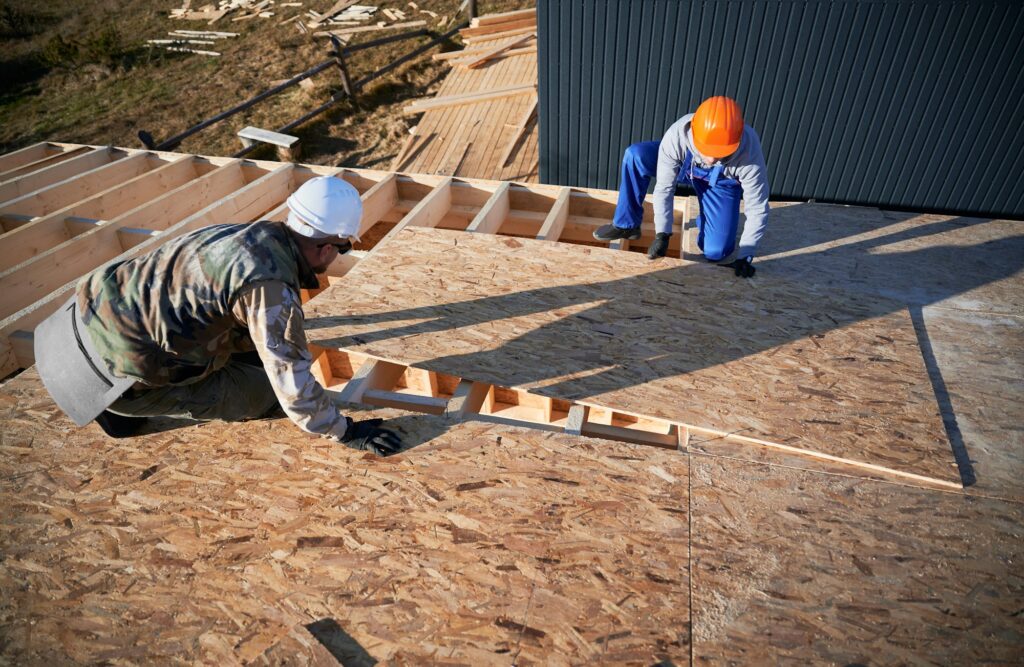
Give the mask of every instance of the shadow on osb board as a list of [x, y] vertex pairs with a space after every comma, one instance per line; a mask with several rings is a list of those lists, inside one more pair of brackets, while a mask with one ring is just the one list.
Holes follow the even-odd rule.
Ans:
[[374, 658], [350, 635], [333, 619], [325, 618], [304, 626], [331, 654], [343, 667], [373, 667], [378, 661]]

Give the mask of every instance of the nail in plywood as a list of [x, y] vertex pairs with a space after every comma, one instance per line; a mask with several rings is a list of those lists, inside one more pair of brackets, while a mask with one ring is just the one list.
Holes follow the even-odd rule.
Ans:
[[[753, 287], [718, 267], [671, 260], [654, 263], [637, 254], [436, 230], [408, 229], [381, 245], [341, 283], [311, 302], [308, 337], [322, 347], [349, 350], [452, 375], [613, 410], [619, 414], [658, 419], [750, 443], [803, 452], [808, 456], [883, 471], [917, 481], [959, 487], [960, 482], [912, 325], [902, 305], [880, 299], [830, 292], [774, 279], [758, 279]], [[451, 252], [458, 252], [458, 264], [443, 260]], [[413, 321], [392, 327], [390, 321]]]

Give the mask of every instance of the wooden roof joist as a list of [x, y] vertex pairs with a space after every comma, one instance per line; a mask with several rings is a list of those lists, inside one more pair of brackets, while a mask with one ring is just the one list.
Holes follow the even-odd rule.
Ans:
[[[32, 364], [31, 331], [67, 297], [79, 278], [108, 262], [121, 261], [141, 254], [176, 236], [208, 224], [263, 219], [284, 220], [286, 197], [299, 185], [315, 175], [332, 174], [351, 182], [362, 195], [364, 207], [361, 236], [380, 224], [384, 233], [369, 235], [378, 239], [395, 227], [428, 226], [593, 244], [592, 230], [611, 219], [617, 197], [615, 192], [368, 170], [349, 169], [68, 144], [44, 144], [0, 158], [0, 167], [12, 156], [31, 164], [48, 155], [76, 155], [57, 165], [46, 165], [17, 177], [22, 185], [6, 191], [14, 197], [0, 201], [0, 310], [0, 377]], [[340, 258], [327, 274], [335, 280], [359, 262], [361, 252]], [[677, 229], [682, 230], [683, 202], [679, 202]], [[60, 180], [51, 182], [54, 168], [61, 167]], [[22, 191], [32, 182], [40, 187], [31, 191]], [[648, 202], [646, 216], [650, 220], [654, 213]]]

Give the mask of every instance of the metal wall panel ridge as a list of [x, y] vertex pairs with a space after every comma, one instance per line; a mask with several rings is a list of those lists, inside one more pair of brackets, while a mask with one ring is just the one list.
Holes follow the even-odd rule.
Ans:
[[550, 183], [615, 189], [623, 148], [636, 141], [660, 139], [666, 128], [712, 94], [735, 96], [744, 110], [746, 121], [759, 132], [766, 153], [772, 196], [1024, 219], [1024, 0], [538, 0], [541, 181]]

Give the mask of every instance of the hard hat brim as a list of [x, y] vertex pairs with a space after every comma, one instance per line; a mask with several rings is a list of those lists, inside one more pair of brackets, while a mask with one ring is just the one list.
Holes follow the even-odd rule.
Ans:
[[727, 157], [735, 152], [739, 148], [740, 142], [724, 145], [713, 145], [704, 143], [695, 136], [693, 136], [694, 144], [700, 154], [707, 157], [716, 158], [722, 158]]

